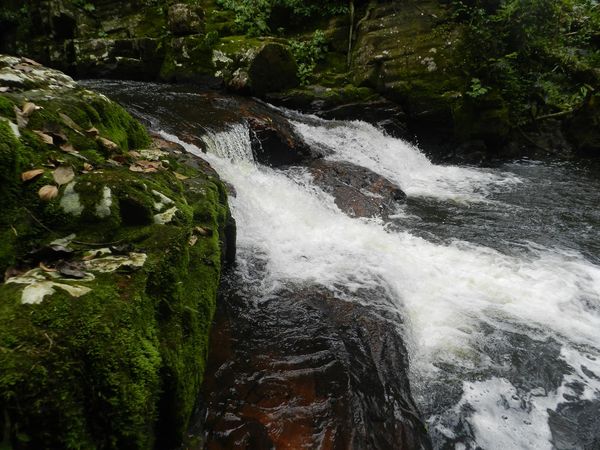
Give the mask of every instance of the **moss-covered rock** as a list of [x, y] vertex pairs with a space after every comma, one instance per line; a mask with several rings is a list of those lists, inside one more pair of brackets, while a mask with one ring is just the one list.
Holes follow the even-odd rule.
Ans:
[[[19, 449], [60, 448], [171, 448], [177, 446], [186, 428], [202, 382], [208, 338], [223, 261], [232, 254], [234, 234], [224, 186], [213, 171], [175, 146], [159, 140], [151, 141], [143, 127], [122, 108], [101, 95], [82, 89], [65, 76], [21, 59], [0, 57], [2, 72], [27, 81], [0, 96], [0, 193], [4, 199], [0, 220], [0, 270], [7, 275], [0, 288], [0, 441]], [[57, 194], [42, 198], [38, 193], [43, 186], [56, 186]]]
[[213, 58], [217, 70], [217, 74], [229, 89], [235, 92], [261, 96], [269, 92], [275, 92], [296, 87], [299, 83], [296, 61], [287, 47], [275, 41], [254, 39], [238, 38], [233, 37], [223, 41], [216, 47]]

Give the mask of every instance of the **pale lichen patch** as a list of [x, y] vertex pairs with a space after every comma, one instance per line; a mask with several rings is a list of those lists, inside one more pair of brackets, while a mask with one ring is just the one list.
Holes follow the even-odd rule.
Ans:
[[79, 194], [74, 190], [76, 182], [71, 182], [66, 186], [62, 199], [61, 197], [60, 205], [66, 213], [71, 214], [75, 216], [79, 216], [82, 214], [84, 207], [81, 202]]
[[162, 213], [154, 215], [154, 222], [157, 224], [166, 224], [172, 221], [175, 215], [178, 210], [179, 209], [175, 206], [167, 210]]
[[97, 217], [102, 219], [110, 216], [111, 214], [112, 198], [112, 194], [111, 190], [108, 186], [104, 186], [102, 194], [102, 197], [100, 201], [96, 206], [95, 211]]
[[168, 205], [174, 204], [174, 201], [160, 192], [156, 190], [152, 190], [152, 192], [155, 196], [159, 198], [159, 201], [155, 202], [154, 205], [154, 209], [160, 212], [161, 211]]

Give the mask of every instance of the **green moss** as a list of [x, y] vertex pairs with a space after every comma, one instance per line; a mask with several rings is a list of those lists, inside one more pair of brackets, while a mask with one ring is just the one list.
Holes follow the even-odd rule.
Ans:
[[3, 116], [8, 118], [13, 119], [15, 115], [14, 108], [14, 103], [9, 99], [5, 96], [0, 95], [0, 115], [4, 115]]
[[[22, 449], [53, 448], [78, 449], [141, 449], [177, 447], [185, 431], [201, 385], [207, 351], [210, 324], [214, 312], [222, 261], [221, 242], [229, 215], [223, 183], [189, 164], [183, 155], [164, 153], [170, 169], [151, 173], [130, 172], [126, 149], [151, 145], [146, 130], [118, 105], [90, 92], [74, 89], [54, 92], [53, 97], [30, 91], [14, 97], [19, 104], [27, 97], [43, 108], [32, 114], [28, 125], [17, 139], [6, 120], [0, 119], [0, 180], [5, 203], [0, 220], [0, 271], [15, 265], [29, 270], [38, 264], [26, 255], [54, 240], [75, 233], [74, 260], [81, 262], [86, 251], [114, 245], [148, 256], [145, 265], [139, 270], [120, 269], [109, 273], [93, 272], [94, 279], [78, 280], [59, 279], [60, 283], [84, 286], [92, 290], [76, 299], [58, 287], [39, 304], [21, 304], [24, 284], [0, 283], [0, 441]], [[37, 193], [41, 186], [54, 183], [50, 167], [39, 177], [24, 184], [19, 177], [22, 170], [44, 167], [56, 162], [73, 167], [76, 176], [71, 185], [61, 186], [58, 198], [42, 202]], [[64, 135], [97, 169], [84, 174], [84, 160], [40, 141], [33, 129]], [[121, 147], [123, 165], [108, 164], [108, 154], [85, 130], [92, 126]], [[63, 200], [66, 190], [72, 188], [82, 209], [76, 214], [66, 212]], [[167, 224], [156, 223], [155, 216], [166, 209], [164, 196], [178, 211]], [[189, 241], [198, 226], [212, 231]], [[191, 177], [183, 182], [175, 177], [174, 169]]]

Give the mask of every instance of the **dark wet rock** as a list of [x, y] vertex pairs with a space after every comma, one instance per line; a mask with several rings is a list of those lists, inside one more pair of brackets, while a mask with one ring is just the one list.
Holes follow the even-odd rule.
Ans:
[[399, 187], [390, 181], [366, 168], [346, 162], [319, 160], [310, 164], [309, 169], [313, 176], [315, 183], [333, 196], [336, 204], [341, 210], [353, 217], [386, 217], [393, 213], [396, 207], [406, 200], [406, 195]]
[[204, 29], [204, 11], [199, 6], [182, 3], [176, 3], [169, 6], [168, 13], [168, 23], [169, 29], [173, 34], [178, 36], [185, 35], [202, 33]]
[[554, 447], [558, 450], [571, 450], [575, 449], [588, 450], [600, 448], [600, 430], [597, 419], [600, 415], [600, 401], [583, 400], [572, 403], [559, 404], [558, 408], [554, 411], [549, 411], [549, 423], [552, 434], [552, 442]]
[[578, 153], [583, 156], [596, 157], [600, 157], [600, 94], [595, 94], [589, 98], [584, 107], [577, 111], [571, 119], [566, 122], [565, 126], [565, 130], [567, 134], [573, 142]]
[[295, 87], [299, 84], [296, 61], [288, 48], [278, 43], [261, 41], [255, 42], [248, 40], [233, 46], [221, 47], [215, 53], [214, 61], [219, 74], [223, 79], [226, 86], [230, 91], [242, 94], [248, 94], [261, 97], [270, 92], [276, 92]]
[[[421, 449], [430, 448], [424, 425], [411, 397], [407, 373], [408, 362], [406, 350], [398, 331], [400, 317], [381, 308], [361, 306], [357, 301], [346, 301], [319, 287], [298, 287], [283, 291], [254, 307], [239, 297], [227, 297], [221, 304], [211, 338], [212, 345], [204, 385], [204, 411], [199, 414], [192, 434], [201, 434], [205, 430], [206, 448], [330, 448]], [[376, 300], [384, 294], [371, 291], [354, 294]]]
[[248, 118], [248, 122], [251, 130], [251, 140], [253, 153], [257, 162], [274, 167], [278, 166], [296, 164], [314, 158], [313, 152], [309, 146], [294, 132], [286, 121], [279, 123], [260, 117], [253, 116]]

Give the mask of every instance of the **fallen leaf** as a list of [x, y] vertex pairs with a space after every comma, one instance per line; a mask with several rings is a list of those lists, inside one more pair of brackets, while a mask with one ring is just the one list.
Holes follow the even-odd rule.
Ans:
[[44, 173], [44, 169], [33, 169], [35, 170], [30, 170], [22, 173], [21, 176], [21, 180], [24, 182], [31, 180], [36, 178]]
[[68, 153], [74, 154], [79, 153], [73, 146], [73, 145], [69, 143], [65, 143], [60, 146], [60, 149], [65, 152]]
[[42, 262], [39, 263], [39, 268], [43, 270], [45, 272], [56, 272], [57, 270], [53, 268], [51, 268], [47, 266]]
[[101, 146], [107, 150], [111, 151], [115, 151], [119, 149], [118, 145], [110, 140], [99, 136], [95, 139], [100, 143]]
[[84, 163], [83, 165], [83, 169], [88, 172], [93, 170], [93, 166], [92, 165], [88, 163]]
[[142, 155], [138, 152], [136, 151], [129, 151], [129, 156], [133, 157], [134, 158], [140, 158], [141, 156]]
[[67, 184], [74, 179], [75, 175], [72, 167], [68, 166], [60, 166], [53, 171], [53, 177], [55, 181], [59, 186], [62, 185]]
[[92, 127], [85, 131], [85, 133], [92, 137], [95, 137], [99, 135], [99, 131], [97, 128], [93, 127]]
[[5, 86], [1, 86], [0, 89], [0, 93], [3, 93], [8, 92], [10, 88]]
[[68, 141], [68, 137], [61, 131], [46, 131], [45, 129], [45, 133], [53, 137], [55, 142], [54, 143], [58, 145], [58, 144], [67, 143]]
[[31, 72], [34, 69], [28, 65], [20, 64], [16, 64], [13, 68], [21, 71], [27, 73]]
[[57, 265], [57, 269], [59, 273], [65, 277], [79, 279], [86, 278], [87, 274], [82, 270], [83, 266], [82, 263], [65, 262], [63, 261]]
[[43, 108], [31, 102], [26, 102], [21, 109], [22, 113], [24, 117], [29, 117], [34, 111], [38, 110]]
[[185, 180], [189, 179], [189, 177], [184, 175], [177, 172], [174, 172], [175, 177], [180, 180]]
[[19, 276], [23, 274], [25, 272], [22, 270], [20, 270], [15, 267], [11, 267], [7, 268], [4, 274], [4, 281], [8, 280], [10, 278]]
[[36, 61], [26, 57], [21, 57], [21, 61], [28, 64], [39, 67], [43, 66], [42, 65]]
[[189, 239], [189, 241], [188, 241], [190, 246], [194, 246], [197, 242], [198, 241], [198, 237], [196, 235], [192, 235]]
[[53, 145], [54, 143], [53, 137], [49, 135], [44, 133], [41, 131], [37, 130], [33, 130], [33, 132], [41, 138], [43, 142], [49, 145]]
[[58, 189], [56, 186], [52, 185], [46, 185], [41, 188], [38, 192], [39, 197], [43, 200], [46, 201], [52, 200], [53, 198], [57, 197], [58, 193]]
[[59, 116], [68, 127], [80, 134], [81, 134], [82, 128], [72, 119], [67, 115], [63, 113], [59, 113]]
[[212, 236], [213, 231], [209, 228], [205, 228], [198, 226], [194, 228], [195, 231], [202, 236]]
[[137, 165], [131, 165], [129, 168], [130, 171], [135, 172], [144, 172], [144, 169], [141, 167]]

